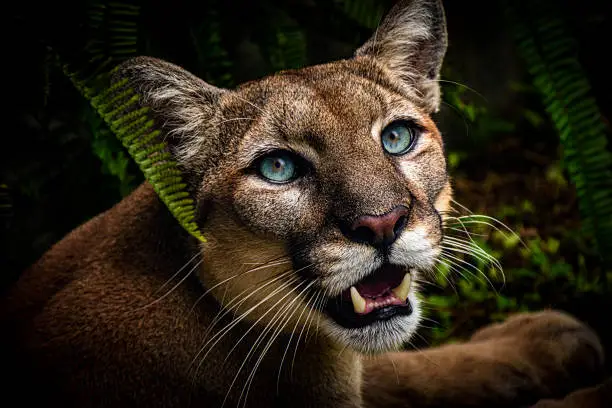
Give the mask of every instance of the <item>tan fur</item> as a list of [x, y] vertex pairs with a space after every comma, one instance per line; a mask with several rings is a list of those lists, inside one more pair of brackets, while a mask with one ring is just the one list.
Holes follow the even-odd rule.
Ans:
[[[411, 338], [420, 321], [420, 303], [414, 289], [408, 296], [413, 312], [358, 328], [340, 326], [324, 309], [327, 302], [377, 270], [385, 262], [401, 267], [415, 278], [433, 269], [440, 250], [442, 222], [453, 197], [440, 134], [429, 115], [439, 104], [438, 74], [447, 40], [440, 1], [400, 1], [375, 36], [352, 59], [281, 73], [228, 90], [214, 88], [174, 65], [151, 58], [137, 58], [121, 65], [114, 80], [127, 79], [151, 114], [184, 174], [198, 206], [198, 223], [208, 242], [198, 244], [181, 229], [147, 183], [113, 208], [73, 231], [24, 274], [0, 307], [6, 365], [10, 372], [9, 392], [19, 395], [24, 406], [44, 403], [61, 406], [144, 406], [148, 407], [225, 406], [284, 407], [434, 406], [524, 403], [545, 396], [558, 396], [594, 379], [603, 359], [597, 337], [574, 319], [553, 312], [522, 316], [478, 333], [470, 342], [419, 353], [395, 353], [376, 358], [363, 356], [398, 349]], [[355, 239], [347, 230], [358, 218], [383, 216], [399, 206], [406, 208], [406, 221], [383, 256], [381, 249]], [[303, 176], [287, 184], [274, 184], [257, 174], [256, 162], [264, 153], [277, 149], [292, 152], [309, 165]], [[379, 133], [395, 120], [407, 120], [419, 129], [414, 148], [402, 155], [386, 154]]]

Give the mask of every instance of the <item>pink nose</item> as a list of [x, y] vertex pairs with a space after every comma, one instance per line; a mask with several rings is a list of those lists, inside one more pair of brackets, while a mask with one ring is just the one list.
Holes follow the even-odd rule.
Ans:
[[406, 225], [409, 212], [407, 207], [401, 205], [396, 207], [388, 213], [378, 216], [367, 215], [359, 217], [352, 225], [350, 229], [350, 238], [359, 242], [364, 242], [377, 247], [383, 247], [391, 245], [397, 238]]

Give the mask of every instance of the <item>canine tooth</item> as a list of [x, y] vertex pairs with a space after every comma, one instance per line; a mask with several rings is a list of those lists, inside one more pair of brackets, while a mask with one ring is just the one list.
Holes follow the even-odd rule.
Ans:
[[356, 288], [352, 286], [350, 289], [351, 299], [353, 304], [354, 310], [356, 313], [361, 314], [365, 312], [366, 306], [366, 302], [364, 298], [360, 295]]
[[404, 301], [407, 299], [411, 285], [411, 277], [410, 273], [406, 273], [402, 281], [399, 286], [393, 289], [392, 291], [397, 298], [402, 301]]

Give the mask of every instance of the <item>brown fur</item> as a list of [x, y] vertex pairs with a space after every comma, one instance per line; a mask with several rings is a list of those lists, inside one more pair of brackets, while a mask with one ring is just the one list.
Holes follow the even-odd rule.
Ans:
[[604, 408], [609, 407], [612, 402], [612, 377], [603, 383], [597, 386], [578, 390], [561, 399], [554, 400], [550, 399], [542, 400], [531, 408]]
[[[73, 231], [24, 274], [0, 307], [7, 364], [11, 377], [9, 392], [17, 393], [26, 407], [43, 402], [66, 406], [158, 406], [169, 407], [238, 405], [248, 393], [247, 406], [349, 407], [388, 406], [508, 405], [563, 395], [577, 385], [590, 384], [601, 365], [602, 353], [596, 336], [572, 318], [552, 312], [522, 316], [476, 334], [470, 342], [419, 353], [398, 353], [363, 359], [363, 354], [397, 349], [414, 333], [421, 312], [414, 290], [409, 296], [414, 313], [352, 330], [339, 326], [313, 301], [333, 298], [378, 268], [380, 249], [355, 240], [345, 231], [358, 217], [383, 215], [399, 205], [409, 209], [405, 225], [384, 257], [412, 274], [415, 280], [431, 271], [439, 254], [443, 216], [448, 210], [452, 192], [446, 168], [442, 138], [429, 116], [439, 105], [438, 73], [446, 45], [443, 13], [439, 1], [400, 1], [374, 37], [352, 59], [278, 74], [229, 91], [214, 88], [176, 66], [150, 58], [137, 58], [122, 64], [114, 80], [128, 79], [153, 117], [187, 179], [190, 192], [197, 198], [200, 228], [209, 241], [198, 244], [181, 229], [147, 183], [110, 210]], [[303, 176], [287, 184], [272, 184], [257, 174], [257, 159], [272, 149], [289, 150], [311, 164]], [[413, 149], [399, 157], [384, 153], [379, 135], [390, 122], [407, 119], [420, 130]]]

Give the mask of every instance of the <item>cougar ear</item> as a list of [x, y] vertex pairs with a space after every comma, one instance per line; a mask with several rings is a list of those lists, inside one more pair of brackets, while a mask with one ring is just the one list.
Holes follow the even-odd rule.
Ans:
[[440, 98], [440, 90], [438, 81], [440, 69], [447, 46], [447, 38], [445, 18], [441, 0], [401, 0], [395, 5], [384, 19], [374, 35], [360, 48], [356, 52], [356, 56], [372, 56], [389, 69], [401, 81], [402, 85], [417, 90], [417, 95], [421, 100], [422, 107], [431, 113], [439, 110]]
[[220, 89], [208, 84], [180, 67], [164, 61], [149, 57], [136, 57], [123, 63], [115, 70], [111, 82], [117, 84], [122, 82], [137, 93], [140, 107], [150, 108], [148, 115], [154, 122], [153, 128], [161, 130], [158, 141], [166, 144], [174, 159], [187, 171], [198, 170], [214, 150], [213, 144], [217, 141], [215, 124], [220, 113], [219, 104], [221, 96], [228, 91]]

